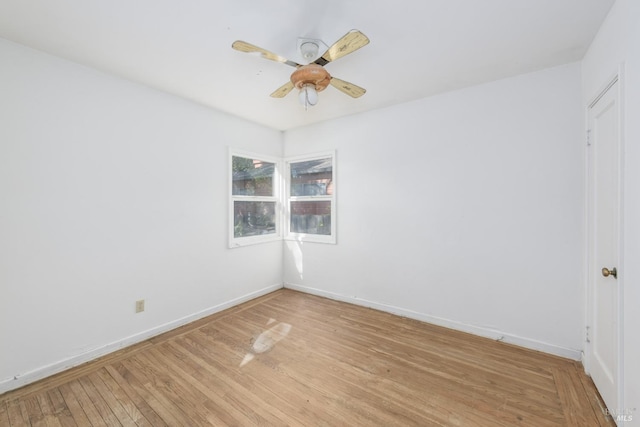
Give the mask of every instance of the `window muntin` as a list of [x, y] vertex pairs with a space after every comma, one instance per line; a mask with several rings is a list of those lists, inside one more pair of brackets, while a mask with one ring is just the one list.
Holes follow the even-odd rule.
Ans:
[[279, 200], [279, 164], [278, 160], [259, 155], [235, 152], [230, 152], [230, 218], [230, 224], [229, 241], [230, 247], [234, 247], [263, 242], [281, 239], [280, 229]]
[[324, 154], [287, 159], [287, 216], [286, 220], [287, 238], [328, 243], [336, 243], [335, 211], [335, 156], [333, 152]]

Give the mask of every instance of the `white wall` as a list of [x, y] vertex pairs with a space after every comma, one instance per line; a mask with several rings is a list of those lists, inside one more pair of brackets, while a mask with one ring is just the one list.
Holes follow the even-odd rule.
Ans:
[[[61, 369], [242, 300], [281, 286], [282, 242], [229, 250], [227, 246], [227, 146], [281, 156], [283, 134], [197, 105], [0, 39], [0, 272], [0, 393]], [[146, 312], [134, 315], [134, 301], [146, 299]]]
[[580, 65], [575, 63], [384, 109], [285, 132], [285, 155], [337, 149], [338, 245], [286, 242], [284, 279], [287, 286], [382, 309], [570, 357], [579, 358], [584, 336], [583, 241], [584, 167], [580, 74]]
[[624, 334], [623, 338], [624, 356], [624, 377], [623, 410], [630, 411], [633, 419], [624, 425], [640, 426], [640, 345], [640, 243], [640, 166], [640, 85], [640, 3], [636, 0], [617, 0], [584, 58], [582, 67], [583, 73], [583, 111], [591, 99], [599, 93], [621, 65], [623, 72], [623, 104], [624, 184], [623, 229], [624, 249], [620, 276], [623, 284]]

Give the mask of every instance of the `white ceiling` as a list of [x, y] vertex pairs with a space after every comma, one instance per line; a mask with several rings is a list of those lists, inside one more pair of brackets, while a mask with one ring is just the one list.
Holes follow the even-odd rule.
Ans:
[[[0, 37], [4, 38], [159, 89], [276, 129], [284, 130], [338, 117], [383, 107], [506, 77], [580, 60], [615, 0], [324, 0], [320, 1], [296, 0], [0, 0]], [[297, 50], [297, 37], [319, 38], [329, 46], [351, 29], [358, 29], [368, 36], [372, 43], [359, 50], [325, 66], [332, 75], [367, 89], [367, 94], [355, 100], [331, 87], [321, 93], [318, 105], [306, 111], [298, 103], [295, 91], [282, 99], [269, 98], [269, 94], [288, 81], [293, 68], [231, 49], [232, 41], [241, 39], [300, 63], [305, 63]]]

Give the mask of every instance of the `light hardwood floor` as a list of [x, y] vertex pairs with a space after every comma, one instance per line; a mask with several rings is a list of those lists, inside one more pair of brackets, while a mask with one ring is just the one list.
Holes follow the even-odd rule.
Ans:
[[579, 363], [369, 309], [288, 290], [281, 290], [206, 318], [95, 361], [0, 396], [0, 426], [182, 426], [213, 425], [380, 426], [613, 426], [611, 419], [604, 416], [597, 392]]

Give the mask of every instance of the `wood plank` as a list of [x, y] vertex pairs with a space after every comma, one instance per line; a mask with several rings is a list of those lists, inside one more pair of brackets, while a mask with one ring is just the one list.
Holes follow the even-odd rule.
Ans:
[[48, 397], [51, 402], [51, 406], [53, 410], [53, 414], [63, 427], [74, 427], [78, 425], [75, 421], [73, 416], [62, 395], [59, 389], [57, 388], [47, 392]]
[[7, 412], [10, 424], [13, 427], [30, 426], [28, 416], [25, 418], [22, 411], [21, 402], [19, 399], [13, 399], [6, 402], [7, 408]]
[[253, 391], [265, 397], [264, 399], [278, 405], [283, 411], [296, 418], [307, 419], [320, 419], [320, 414], [315, 415], [308, 405], [297, 405], [296, 401], [303, 395], [300, 384], [289, 384], [286, 378], [277, 377], [273, 375], [265, 375], [240, 368], [240, 363], [244, 354], [236, 350], [235, 346], [221, 345], [219, 338], [215, 340], [215, 348], [211, 344], [209, 334], [197, 337], [185, 337], [177, 343], [198, 363], [215, 377], [221, 380], [219, 387], [232, 392], [234, 388], [240, 386]]
[[[134, 402], [129, 397], [108, 372], [106, 368], [103, 368], [96, 372], [96, 376], [100, 378], [106, 389], [101, 393], [119, 419], [123, 422], [123, 419], [130, 418], [137, 426], [146, 426], [153, 427], [154, 425], [150, 423]], [[120, 416], [119, 417], [120, 409], [114, 410], [114, 406], [119, 405], [128, 417]], [[95, 382], [97, 379], [91, 379]]]
[[7, 410], [7, 406], [6, 402], [0, 402], [0, 426], [6, 426], [10, 425], [9, 422], [9, 413]]
[[[395, 379], [389, 375], [381, 376], [382, 380], [377, 379], [379, 375], [372, 372], [371, 365], [363, 366], [361, 361], [369, 361], [366, 353], [359, 354], [357, 360], [353, 360], [338, 369], [332, 353], [336, 348], [331, 349], [331, 341], [318, 342], [318, 337], [313, 337], [314, 343], [309, 343], [306, 347], [311, 350], [298, 359], [303, 366], [286, 373], [290, 376], [296, 377], [301, 373], [307, 373], [311, 371], [308, 367], [313, 366], [313, 371], [323, 371], [320, 384], [314, 384], [321, 390], [327, 385], [335, 391], [346, 387], [352, 396], [357, 391], [368, 396], [368, 400], [374, 402], [377, 398], [381, 403], [386, 402], [386, 406], [372, 406], [366, 401], [360, 404], [361, 408], [349, 408], [353, 412], [361, 409], [368, 413], [374, 413], [377, 420], [383, 419], [386, 415], [385, 411], [393, 412], [395, 421], [407, 416], [406, 423], [418, 422], [410, 416], [416, 416], [424, 421], [430, 415], [423, 411], [438, 397], [436, 392], [430, 399], [425, 400], [424, 396], [429, 395], [429, 388], [433, 389], [437, 385], [432, 381], [420, 385], [425, 389], [424, 393], [417, 395], [409, 388], [404, 388], [403, 384], [416, 373], [414, 369]], [[452, 395], [454, 391], [449, 384], [444, 387], [438, 387], [446, 392], [448, 405], [452, 405]], [[466, 394], [460, 398], [461, 404], [457, 411], [465, 410], [470, 397]], [[449, 413], [445, 419], [433, 419], [432, 422], [445, 423], [451, 422], [455, 415]], [[311, 375], [297, 380], [308, 384], [314, 382], [318, 375]], [[509, 421], [516, 419], [516, 415], [504, 417]], [[348, 368], [359, 365], [358, 373]], [[234, 318], [234, 326], [239, 326], [242, 322]], [[265, 355], [260, 355], [258, 362], [264, 362]], [[397, 377], [399, 370], [395, 366], [393, 375]], [[305, 351], [302, 349], [296, 349], [297, 354]], [[471, 418], [464, 421], [470, 426]], [[401, 389], [398, 393], [394, 393], [394, 388]], [[328, 346], [327, 353], [321, 355]], [[414, 402], [410, 401], [411, 397], [416, 398]], [[367, 384], [361, 388], [359, 384]], [[480, 423], [481, 419], [474, 422]], [[414, 380], [412, 386], [416, 385]]]
[[[511, 376], [502, 373], [501, 364], [493, 367], [493, 363], [485, 361], [482, 365], [476, 366], [474, 378], [464, 378], [466, 386], [474, 385], [478, 388], [485, 388], [485, 391], [495, 393], [494, 398], [501, 400], [511, 399], [517, 405], [517, 393], [527, 393], [527, 399], [534, 399], [542, 405], [552, 404], [550, 411], [557, 411], [560, 406], [558, 401], [549, 401], [543, 394], [545, 390], [554, 391], [552, 374], [547, 374], [548, 385], [542, 390], [536, 390], [530, 383], [519, 378], [520, 372], [513, 372]], [[406, 365], [411, 371], [428, 369], [433, 376], [442, 381], [459, 382], [459, 373], [466, 371], [474, 366], [466, 361], [464, 354], [454, 358], [448, 353], [444, 359], [440, 354], [440, 350], [435, 350], [425, 353], [424, 347], [414, 344], [407, 344], [397, 357], [393, 358], [402, 365]], [[393, 356], [380, 350], [381, 342], [388, 339], [384, 336], [370, 337], [363, 341], [361, 335], [349, 333], [344, 339], [334, 336], [323, 342], [320, 349], [342, 342], [343, 349], [333, 349], [333, 351], [342, 351], [354, 342], [360, 342], [367, 352], [363, 352], [358, 356], [361, 360], [371, 351], [379, 351], [379, 360], [385, 362], [385, 356]], [[305, 335], [312, 337], [314, 341], [323, 340], [322, 336], [329, 335], [328, 330], [318, 331], [317, 328], [327, 328], [320, 322], [315, 322], [316, 330], [311, 333], [305, 330]], [[403, 345], [399, 342], [392, 342], [388, 348], [388, 352], [393, 352]], [[242, 321], [233, 321], [233, 327], [237, 327]], [[384, 363], [375, 369], [384, 370]], [[313, 346], [314, 342], [307, 342], [305, 346]], [[422, 340], [410, 340], [411, 343], [419, 342]], [[488, 384], [492, 384], [492, 388], [483, 387]], [[550, 413], [553, 420], [559, 418]], [[503, 370], [509, 371], [509, 366]]]
[[185, 347], [180, 347], [174, 343], [166, 343], [165, 351], [182, 356], [183, 368], [190, 370], [192, 376], [203, 386], [217, 394], [222, 401], [215, 398], [214, 402], [219, 402], [220, 408], [231, 419], [235, 419], [235, 412], [239, 410], [236, 399], [230, 401], [224, 397], [234, 395], [243, 396], [249, 392], [263, 403], [273, 407], [269, 409], [288, 425], [301, 425], [303, 420], [295, 418], [292, 414], [298, 409], [291, 405], [281, 394], [273, 393], [262, 383], [254, 382], [253, 378], [236, 371], [232, 371], [221, 365], [217, 359], [210, 358], [197, 347], [190, 347], [183, 338], [179, 343]]
[[44, 420], [44, 416], [41, 411], [40, 406], [36, 398], [32, 396], [22, 399], [21, 404], [26, 408], [26, 412], [29, 420], [30, 425], [34, 427], [42, 427], [47, 425]]
[[62, 384], [52, 391], [52, 394], [56, 389], [60, 394], [63, 399], [66, 406], [78, 426], [83, 426], [92, 425], [81, 404], [72, 389], [70, 383]]
[[77, 380], [82, 386], [86, 394], [90, 399], [95, 409], [100, 415], [106, 424], [110, 426], [117, 426], [122, 425], [112, 410], [102, 397], [94, 385], [90, 380], [88, 375], [85, 375]]
[[43, 392], [35, 396], [38, 402], [44, 418], [45, 425], [48, 427], [61, 427], [62, 425], [54, 409], [51, 401], [47, 393]]
[[[295, 419], [302, 415], [301, 420], [308, 419], [310, 415], [308, 405], [296, 405], [295, 402], [303, 395], [300, 389], [287, 383], [281, 378], [276, 379], [268, 375], [255, 375], [260, 379], [256, 382], [251, 372], [235, 369], [242, 360], [242, 356], [233, 349], [227, 346], [215, 345], [216, 352], [210, 351], [211, 345], [206, 341], [206, 337], [184, 337], [179, 343], [191, 356], [194, 361], [198, 363], [220, 381], [218, 387], [231, 393], [242, 388], [248, 389], [262, 396], [265, 401], [278, 404], [277, 408], [288, 414], [283, 420], [288, 420], [291, 416]], [[229, 359], [237, 362], [232, 370], [229, 364]], [[320, 419], [319, 415], [310, 419]], [[300, 422], [291, 422], [291, 424], [300, 424]]]
[[253, 299], [237, 306], [231, 307], [209, 316], [196, 320], [155, 337], [150, 338], [149, 342], [156, 344], [172, 339], [191, 332], [192, 330], [197, 329], [204, 325], [211, 323], [213, 321], [219, 321], [224, 319], [231, 315], [250, 309], [255, 306], [259, 305], [271, 299], [278, 297], [278, 291], [277, 291]]
[[[110, 366], [106, 366], [102, 375], [103, 379], [107, 385], [114, 383], [112, 387], [118, 386], [120, 391], [116, 392], [114, 390], [114, 395], [125, 405], [133, 407], [143, 416], [145, 421], [139, 419], [135, 419], [139, 426], [144, 424], [146, 420], [152, 427], [165, 427], [167, 424], [156, 412], [148, 402], [132, 387], [131, 383], [123, 378], [120, 373]], [[110, 379], [107, 378], [107, 374]], [[132, 407], [131, 411], [134, 411]]]
[[606, 411], [606, 407], [591, 378], [587, 376], [583, 367], [579, 362], [573, 362], [579, 379], [587, 399], [595, 415], [597, 421], [599, 426], [615, 427], [616, 425], [614, 420]]
[[7, 406], [6, 402], [0, 402], [0, 426], [9, 426], [10, 424]]
[[[363, 422], [371, 423], [372, 420], [368, 418], [369, 414], [377, 411], [366, 402], [362, 402], [362, 408], [357, 406], [349, 405], [349, 399], [333, 401], [327, 397], [335, 392], [339, 392], [338, 386], [342, 385], [343, 379], [339, 377], [334, 377], [324, 372], [320, 377], [325, 384], [325, 387], [314, 383], [312, 376], [318, 377], [317, 373], [322, 371], [322, 366], [313, 366], [314, 370], [306, 369], [304, 371], [309, 373], [310, 377], [300, 378], [298, 374], [295, 370], [289, 370], [284, 367], [282, 362], [283, 358], [279, 357], [275, 359], [266, 354], [259, 354], [252, 363], [260, 365], [265, 370], [270, 370], [274, 369], [283, 374], [295, 384], [299, 384], [301, 389], [291, 399], [299, 399], [297, 394], [301, 393], [313, 395], [314, 394], [321, 394], [315, 398], [322, 401], [322, 406], [335, 415], [339, 415], [348, 409], [352, 417], [361, 417]], [[216, 341], [228, 341], [232, 340], [231, 336], [225, 336], [225, 332], [221, 332]], [[379, 421], [384, 419], [386, 414], [381, 412], [376, 415]], [[309, 355], [305, 355], [304, 361], [309, 361]], [[233, 323], [237, 325], [240, 320], [234, 319]], [[241, 355], [245, 352], [244, 348], [240, 353], [235, 355]], [[327, 392], [329, 388], [333, 388], [333, 392]], [[241, 361], [240, 356], [236, 360]], [[251, 336], [248, 332], [246, 336]]]
[[[171, 379], [171, 384], [172, 390], [182, 398], [178, 401], [174, 400], [174, 404], [179, 405], [185, 413], [189, 413], [192, 417], [196, 416], [205, 423], [213, 425], [223, 425], [228, 423], [223, 420], [218, 402], [214, 402], [212, 394], [207, 390], [200, 387], [197, 382], [190, 376], [179, 370], [177, 374], [175, 368], [169, 366], [157, 351], [145, 354], [146, 362], [150, 368], [150, 373], [155, 376], [164, 375]], [[249, 420], [243, 417], [244, 423], [234, 420], [234, 423], [241, 424], [247, 424]]]
[[[216, 391], [219, 380], [214, 384], [201, 382], [196, 370], [192, 369], [180, 359], [176, 359], [171, 356], [174, 352], [157, 349], [151, 354], [159, 365], [170, 371], [178, 378], [184, 379], [183, 385], [194, 390], [202, 401], [204, 406], [210, 410], [209, 418], [218, 412], [226, 414], [220, 419], [209, 420], [216, 425], [229, 424], [230, 416], [235, 424], [253, 424], [270, 425], [279, 424], [279, 420], [268, 413], [264, 414], [259, 411], [261, 406], [250, 393], [220, 393]], [[231, 398], [235, 395], [242, 395], [244, 399]]]
[[570, 427], [577, 427], [586, 425], [589, 416], [593, 417], [593, 413], [588, 401], [586, 406], [583, 404], [585, 399], [581, 399], [580, 389], [576, 389], [569, 369], [563, 369], [553, 368], [554, 375], [559, 397], [562, 402], [566, 425]]
[[[162, 396], [156, 397], [156, 394], [148, 390], [142, 382], [134, 375], [120, 361], [112, 367], [106, 367], [113, 378], [124, 387], [128, 387], [127, 393], [130, 397], [133, 394], [143, 400], [160, 419], [166, 425], [177, 426], [186, 425], [186, 420], [180, 416], [177, 418], [171, 410], [172, 404], [166, 401]], [[139, 404], [139, 408], [143, 410]]]
[[120, 364], [126, 371], [129, 375], [129, 378], [135, 378], [134, 383], [137, 384], [137, 389], [139, 393], [144, 393], [162, 406], [154, 406], [154, 410], [162, 412], [162, 416], [174, 421], [166, 421], [171, 425], [189, 425], [198, 422], [203, 423], [202, 419], [192, 420], [189, 413], [184, 411], [183, 407], [175, 403], [183, 399], [172, 387], [170, 380], [163, 376], [155, 377], [152, 371], [135, 357], [121, 361]]
[[114, 363], [121, 358], [128, 357], [133, 354], [146, 348], [152, 345], [149, 339], [145, 341], [132, 345], [96, 359], [75, 367], [53, 375], [33, 383], [0, 395], [0, 401], [25, 397], [55, 388], [63, 384], [66, 384], [96, 370], [101, 367]]
[[[91, 386], [96, 398], [101, 398], [104, 403], [105, 411], [107, 407], [113, 415], [119, 422], [122, 426], [133, 426], [137, 425], [137, 420], [143, 417], [135, 410], [133, 410], [134, 407], [127, 402], [123, 405], [131, 410], [127, 412], [121, 403], [106, 386], [99, 374], [104, 368], [86, 376], [86, 383]], [[104, 415], [103, 418], [107, 419]]]
[[288, 290], [281, 290], [220, 312], [34, 384], [0, 396], [0, 425], [88, 426], [93, 425], [179, 426], [208, 425], [339, 425], [544, 426], [613, 426], [612, 420], [603, 414], [596, 388], [576, 362], [382, 312]]
[[152, 357], [148, 354], [141, 354], [122, 363], [129, 366], [133, 369], [140, 375], [144, 375], [149, 380], [147, 386], [162, 394], [171, 404], [172, 409], [177, 413], [183, 413], [186, 419], [194, 422], [199, 425], [205, 425], [208, 423], [206, 410], [202, 408], [200, 400], [194, 395], [193, 391], [183, 385], [181, 379], [172, 377], [169, 373], [161, 369], [156, 366]]
[[[107, 421], [102, 418], [102, 416], [80, 382], [76, 379], [69, 383], [69, 392], [74, 396], [85, 415], [88, 420], [88, 425], [106, 425]], [[63, 391], [63, 395], [67, 396]]]

